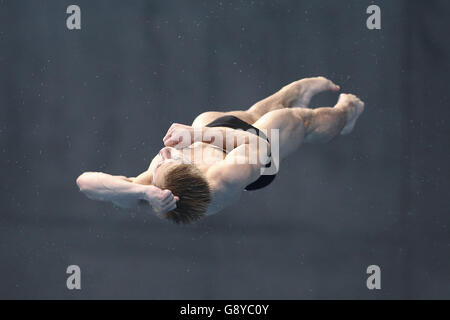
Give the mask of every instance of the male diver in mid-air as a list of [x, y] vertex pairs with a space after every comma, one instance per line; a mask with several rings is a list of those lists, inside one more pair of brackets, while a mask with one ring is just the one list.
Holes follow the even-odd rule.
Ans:
[[[311, 99], [315, 94], [329, 90], [337, 92], [340, 88], [329, 80], [323, 77], [300, 79], [285, 86], [272, 95], [252, 105], [248, 110], [225, 112], [205, 112], [196, 117], [191, 126], [173, 123], [163, 139], [165, 145], [153, 159], [147, 170], [136, 177], [115, 176], [99, 172], [85, 172], [78, 177], [77, 182], [80, 189], [88, 198], [105, 201], [109, 201], [122, 208], [153, 208], [157, 215], [177, 223], [191, 223], [202, 217], [218, 212], [239, 199], [241, 193], [245, 190], [249, 191], [263, 188], [272, 182], [278, 169], [279, 161], [298, 149], [302, 143], [324, 143], [336, 136], [349, 134], [353, 129], [358, 118], [364, 110], [364, 103], [353, 94], [341, 94], [335, 106], [311, 109], [309, 105]], [[271, 144], [277, 144], [277, 159], [273, 158]], [[273, 169], [265, 171], [269, 167]]]

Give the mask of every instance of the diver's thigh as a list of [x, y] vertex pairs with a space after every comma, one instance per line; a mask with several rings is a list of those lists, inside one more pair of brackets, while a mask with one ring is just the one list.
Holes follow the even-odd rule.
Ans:
[[[302, 109], [298, 108], [286, 108], [271, 111], [263, 116], [256, 122], [253, 124], [256, 128], [261, 129], [266, 132], [272, 144], [276, 144], [279, 148], [281, 160], [299, 148], [302, 142], [305, 134], [305, 128], [302, 116]], [[275, 129], [277, 134], [277, 139], [275, 142], [272, 129]]]
[[265, 114], [260, 118], [253, 124], [256, 128], [261, 129], [281, 129], [289, 126], [294, 120], [292, 116], [292, 109], [285, 108], [283, 109], [279, 109], [271, 111]]

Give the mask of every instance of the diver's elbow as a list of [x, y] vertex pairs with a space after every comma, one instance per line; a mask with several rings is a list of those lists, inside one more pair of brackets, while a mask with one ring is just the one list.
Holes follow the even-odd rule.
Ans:
[[76, 183], [80, 190], [81, 191], [83, 192], [88, 190], [89, 180], [89, 174], [90, 173], [86, 172], [84, 173], [83, 173], [76, 179]]

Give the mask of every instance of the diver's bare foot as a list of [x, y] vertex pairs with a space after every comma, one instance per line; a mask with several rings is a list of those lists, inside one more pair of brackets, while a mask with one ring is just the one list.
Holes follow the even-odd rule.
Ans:
[[357, 120], [364, 110], [364, 103], [356, 96], [352, 94], [341, 94], [335, 108], [341, 108], [347, 111], [347, 121], [345, 127], [341, 130], [341, 134], [344, 135], [349, 134], [353, 129]]
[[326, 91], [334, 91], [336, 92], [340, 90], [340, 87], [324, 77], [314, 77], [312, 78], [307, 78], [296, 81], [284, 87], [282, 90], [285, 90], [289, 100], [289, 107], [297, 107], [308, 108], [310, 102], [313, 96], [321, 92]]

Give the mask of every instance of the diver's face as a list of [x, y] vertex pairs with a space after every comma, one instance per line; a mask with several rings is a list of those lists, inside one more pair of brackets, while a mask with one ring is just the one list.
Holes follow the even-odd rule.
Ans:
[[153, 171], [153, 179], [154, 183], [159, 185], [163, 184], [163, 180], [166, 173], [175, 165], [186, 163], [190, 163], [190, 160], [186, 158], [184, 154], [181, 151], [171, 147], [163, 147], [158, 154], [159, 160]]

